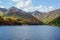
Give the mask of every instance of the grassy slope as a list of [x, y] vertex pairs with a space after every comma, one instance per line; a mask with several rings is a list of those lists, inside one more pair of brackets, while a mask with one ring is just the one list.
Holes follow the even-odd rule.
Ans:
[[60, 17], [57, 18], [53, 20], [53, 21], [49, 23], [51, 25], [60, 26]]

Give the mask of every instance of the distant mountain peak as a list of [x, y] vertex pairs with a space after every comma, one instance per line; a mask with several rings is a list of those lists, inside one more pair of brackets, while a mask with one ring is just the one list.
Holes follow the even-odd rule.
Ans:
[[39, 13], [40, 12], [36, 10], [35, 12]]
[[13, 8], [18, 9], [15, 7], [10, 7]]
[[2, 12], [6, 12], [8, 10], [5, 8], [0, 8], [1, 13]]

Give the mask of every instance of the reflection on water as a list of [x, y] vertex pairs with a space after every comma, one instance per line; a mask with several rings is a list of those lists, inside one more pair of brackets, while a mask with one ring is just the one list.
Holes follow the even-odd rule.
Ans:
[[60, 40], [60, 28], [56, 27], [49, 26], [43, 25], [45, 26], [1, 26], [0, 29], [0, 40]]

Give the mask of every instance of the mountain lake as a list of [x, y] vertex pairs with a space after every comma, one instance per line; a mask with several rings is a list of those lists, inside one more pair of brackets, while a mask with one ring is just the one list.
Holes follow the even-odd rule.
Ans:
[[57, 27], [45, 25], [36, 25], [38, 26], [34, 25], [36, 26], [0, 26], [0, 40], [60, 40], [60, 27]]

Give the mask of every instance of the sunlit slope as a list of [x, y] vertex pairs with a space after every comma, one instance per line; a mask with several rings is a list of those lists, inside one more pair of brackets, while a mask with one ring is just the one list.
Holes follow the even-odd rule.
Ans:
[[50, 22], [49, 24], [51, 25], [60, 26], [60, 16]]
[[5, 14], [2, 12], [0, 12], [0, 16], [3, 16]]
[[59, 10], [55, 10], [49, 13], [49, 16], [47, 18], [43, 19], [43, 23], [46, 23], [47, 24], [53, 20], [59, 17], [60, 15], [60, 8]]

